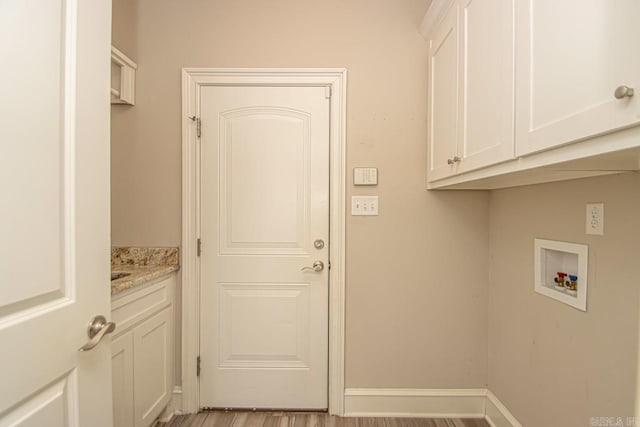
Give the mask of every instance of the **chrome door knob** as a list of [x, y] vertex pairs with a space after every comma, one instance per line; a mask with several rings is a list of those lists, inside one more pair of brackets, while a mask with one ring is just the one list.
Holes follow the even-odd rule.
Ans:
[[313, 263], [312, 267], [304, 267], [300, 270], [303, 271], [309, 271], [320, 272], [324, 270], [324, 264], [322, 261], [318, 260], [317, 260]]
[[622, 86], [617, 87], [614, 93], [615, 98], [618, 99], [622, 99], [626, 97], [632, 97], [634, 94], [634, 89], [624, 85], [620, 85]]
[[87, 333], [90, 339], [84, 346], [78, 350], [82, 352], [91, 350], [96, 347], [105, 335], [111, 333], [115, 330], [116, 326], [115, 322], [107, 322], [105, 316], [99, 315], [93, 318], [90, 322], [88, 326]]

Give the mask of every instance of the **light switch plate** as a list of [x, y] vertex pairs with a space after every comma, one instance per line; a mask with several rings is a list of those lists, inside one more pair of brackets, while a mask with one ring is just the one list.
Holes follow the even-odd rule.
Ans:
[[373, 167], [355, 167], [353, 170], [354, 185], [378, 185], [377, 172], [377, 168]]
[[378, 196], [352, 196], [352, 208], [351, 212], [352, 216], [375, 216], [379, 214], [378, 204], [379, 200]]

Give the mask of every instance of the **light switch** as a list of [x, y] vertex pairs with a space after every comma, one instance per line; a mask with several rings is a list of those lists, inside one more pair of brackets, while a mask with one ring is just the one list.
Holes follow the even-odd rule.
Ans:
[[377, 177], [377, 168], [373, 167], [357, 167], [353, 169], [353, 173], [354, 185], [377, 185], [378, 182]]
[[351, 212], [352, 216], [374, 216], [379, 215], [378, 203], [379, 199], [378, 196], [352, 196], [352, 210]]

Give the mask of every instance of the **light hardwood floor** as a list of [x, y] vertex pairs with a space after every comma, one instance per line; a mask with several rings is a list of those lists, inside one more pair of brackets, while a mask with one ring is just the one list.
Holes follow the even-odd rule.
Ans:
[[342, 418], [329, 415], [325, 413], [268, 412], [214, 411], [195, 414], [178, 416], [166, 424], [162, 423], [157, 426], [166, 427], [490, 427], [484, 419], [437, 419], [415, 418]]

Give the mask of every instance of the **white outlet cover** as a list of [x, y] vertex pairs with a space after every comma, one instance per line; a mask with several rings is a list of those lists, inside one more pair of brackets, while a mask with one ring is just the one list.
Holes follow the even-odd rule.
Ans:
[[586, 219], [585, 224], [586, 230], [586, 234], [591, 235], [604, 235], [604, 203], [588, 203], [586, 206]]

